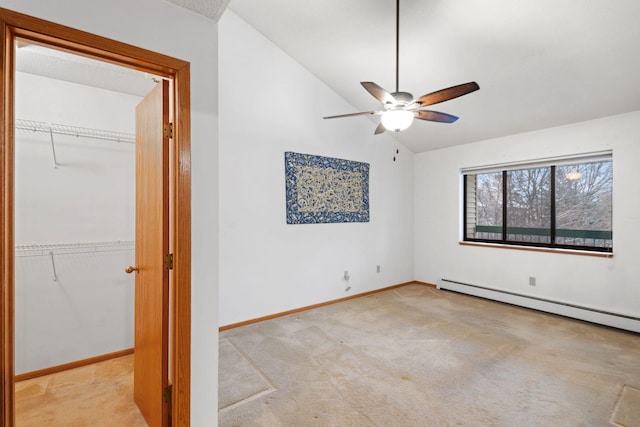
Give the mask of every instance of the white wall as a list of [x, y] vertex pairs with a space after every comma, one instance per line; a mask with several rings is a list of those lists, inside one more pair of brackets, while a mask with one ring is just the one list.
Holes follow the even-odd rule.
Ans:
[[[401, 146], [397, 161], [393, 161], [395, 140], [389, 135], [373, 136], [377, 124], [363, 117], [323, 121], [322, 116], [351, 112], [355, 109], [228, 9], [219, 22], [220, 38], [220, 325], [226, 325], [413, 280], [413, 153]], [[286, 225], [284, 151], [292, 151], [370, 163], [370, 223]], [[344, 270], [349, 270], [351, 291], [345, 292]], [[376, 273], [376, 265], [381, 265], [381, 273]]]
[[[416, 155], [415, 174], [416, 233], [415, 246], [415, 279], [435, 283], [441, 278], [446, 278], [634, 316], [640, 316], [640, 288], [637, 281], [640, 274], [638, 239], [640, 232], [640, 206], [636, 176], [640, 157], [640, 112], [625, 114], [424, 153]], [[459, 246], [461, 209], [460, 168], [613, 149], [613, 221], [614, 257], [610, 259], [575, 255], [465, 246]], [[529, 276], [537, 277], [536, 287], [528, 286]]]
[[[135, 145], [62, 135], [53, 135], [58, 168], [54, 168], [50, 137], [47, 133], [16, 130], [16, 224], [15, 235], [16, 245], [53, 243], [91, 242], [113, 240], [133, 240], [135, 231]], [[135, 107], [141, 98], [129, 95], [24, 73], [16, 73], [16, 118], [134, 134], [135, 130]]]
[[[123, 266], [130, 265], [134, 257], [134, 245], [116, 245], [96, 250], [92, 247], [67, 249], [16, 250], [15, 270], [15, 373], [19, 374], [101, 355], [133, 347], [134, 285], [131, 278], [125, 275]], [[49, 252], [54, 252], [55, 276], [50, 256]]]
[[217, 143], [218, 139], [217, 96], [217, 23], [162, 0], [94, 0], [90, 2], [79, 0], [62, 0], [54, 2], [46, 0], [0, 0], [0, 7], [17, 11], [185, 60], [191, 63], [192, 139], [192, 308], [192, 358], [191, 421], [194, 426], [215, 426], [217, 422], [217, 306], [218, 257], [217, 248], [218, 206]]
[[[96, 245], [97, 242], [133, 241], [135, 230], [135, 145], [69, 136], [54, 135], [58, 168], [54, 167], [50, 137], [47, 133], [16, 130], [15, 182], [15, 242], [17, 246], [48, 245], [44, 248], [16, 250], [15, 277], [15, 371], [19, 374], [133, 347], [133, 278], [124, 274], [124, 267], [134, 262], [134, 246], [130, 244]], [[141, 98], [23, 73], [16, 73], [16, 118], [134, 134], [135, 106]], [[87, 247], [60, 246], [83, 242]]]

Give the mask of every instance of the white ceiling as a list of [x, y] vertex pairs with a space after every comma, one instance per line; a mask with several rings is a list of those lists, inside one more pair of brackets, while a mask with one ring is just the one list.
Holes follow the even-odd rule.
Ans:
[[[419, 152], [596, 118], [640, 109], [640, 23], [640, 0], [401, 0], [400, 49], [400, 89], [416, 96], [469, 81], [477, 81], [481, 90], [428, 108], [460, 116], [460, 120], [451, 124], [416, 121], [411, 128], [394, 136], [414, 152]], [[231, 0], [229, 8], [245, 20], [353, 105], [355, 111], [379, 110], [379, 103], [360, 86], [360, 81], [374, 81], [391, 92], [395, 90], [395, 0]], [[153, 84], [152, 77], [132, 70], [32, 46], [18, 48], [18, 70], [143, 96]], [[220, 16], [229, 0], [167, 0], [214, 20]], [[370, 120], [372, 134], [380, 118], [364, 116], [334, 120]], [[344, 114], [353, 111], [326, 111], [324, 115]]]
[[151, 91], [159, 77], [132, 69], [46, 47], [28, 42], [24, 40], [18, 40], [16, 52], [16, 70], [18, 71], [79, 84], [128, 94], [142, 97]]
[[230, 0], [166, 0], [181, 7], [185, 8], [209, 18], [217, 21], [220, 17], [227, 6]]
[[[400, 90], [411, 92], [416, 97], [429, 92], [474, 80], [481, 86], [479, 91], [429, 108], [461, 117], [454, 125], [417, 121], [407, 130], [395, 136], [414, 152], [419, 152], [596, 118], [640, 109], [640, 1], [636, 0], [402, 0], [400, 15]], [[356, 110], [365, 111], [378, 109], [379, 103], [360, 86], [360, 81], [374, 81], [391, 92], [395, 90], [395, 0], [389, 0], [268, 0], [231, 0], [229, 8], [245, 20], [352, 104]], [[371, 120], [372, 134], [380, 118], [364, 116], [334, 120]], [[348, 113], [352, 111], [326, 111], [326, 115]]]

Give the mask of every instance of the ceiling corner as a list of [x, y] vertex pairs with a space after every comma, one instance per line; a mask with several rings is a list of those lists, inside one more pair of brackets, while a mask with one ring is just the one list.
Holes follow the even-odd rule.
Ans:
[[230, 0], [166, 0], [176, 5], [192, 11], [211, 19], [218, 21], [224, 11], [227, 7]]

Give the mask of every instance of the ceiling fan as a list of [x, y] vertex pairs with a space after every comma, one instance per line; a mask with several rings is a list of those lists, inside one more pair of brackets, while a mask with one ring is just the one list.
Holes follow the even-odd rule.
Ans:
[[478, 90], [479, 86], [475, 81], [458, 85], [432, 92], [415, 99], [411, 93], [399, 91], [399, 12], [400, 0], [396, 0], [396, 83], [395, 92], [391, 93], [373, 82], [361, 82], [362, 86], [372, 95], [383, 104], [383, 109], [376, 111], [360, 112], [323, 117], [327, 119], [369, 115], [381, 115], [381, 122], [375, 130], [374, 134], [381, 134], [387, 130], [395, 132], [399, 132], [408, 128], [415, 118], [422, 120], [446, 123], [454, 123], [458, 117], [445, 113], [429, 110], [422, 110], [421, 108], [456, 98]]

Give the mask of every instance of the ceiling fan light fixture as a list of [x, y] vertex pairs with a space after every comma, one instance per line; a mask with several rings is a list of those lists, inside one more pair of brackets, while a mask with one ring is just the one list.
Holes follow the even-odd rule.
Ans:
[[382, 104], [382, 110], [372, 111], [364, 111], [323, 117], [323, 119], [330, 119], [359, 116], [381, 115], [381, 122], [374, 131], [375, 136], [386, 131], [400, 132], [411, 126], [415, 118], [426, 121], [445, 123], [453, 123], [459, 118], [449, 114], [428, 110], [422, 110], [421, 108], [453, 99], [470, 93], [479, 89], [479, 85], [475, 81], [461, 84], [429, 93], [415, 99], [411, 93], [399, 91], [399, 44], [400, 0], [396, 0], [396, 40], [395, 75], [396, 79], [395, 92], [391, 93], [372, 81], [359, 82], [367, 91]]
[[582, 173], [579, 171], [577, 167], [575, 167], [564, 175], [569, 180], [578, 180], [582, 177]]
[[381, 122], [384, 127], [389, 131], [398, 132], [402, 131], [410, 127], [413, 122], [414, 118], [414, 112], [406, 110], [387, 110], [382, 114], [381, 118]]

